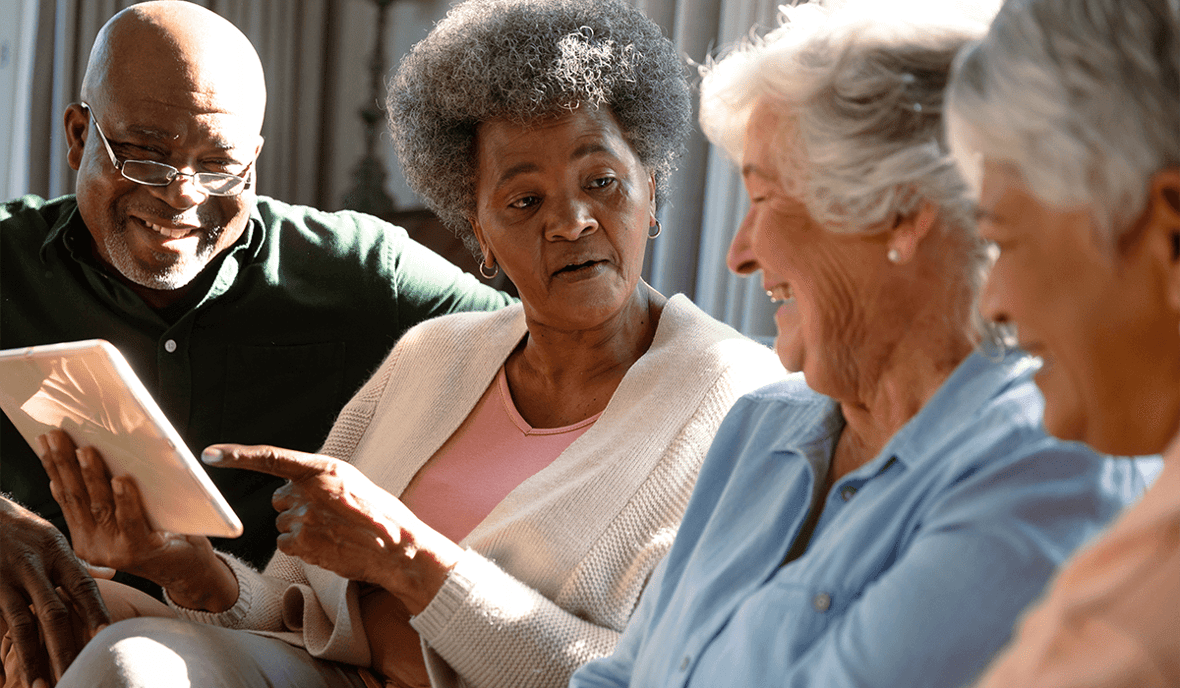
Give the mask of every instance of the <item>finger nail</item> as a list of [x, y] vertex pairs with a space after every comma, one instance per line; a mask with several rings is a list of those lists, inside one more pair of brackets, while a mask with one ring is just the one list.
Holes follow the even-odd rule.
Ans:
[[126, 487], [124, 481], [121, 479], [116, 479], [112, 481], [112, 489], [114, 494], [121, 496], [126, 492]]
[[89, 457], [84, 453], [82, 449], [77, 449], [75, 452], [76, 456], [81, 467], [85, 468], [89, 468], [91, 464]]
[[203, 462], [207, 464], [216, 464], [221, 463], [224, 459], [224, 453], [219, 449], [210, 447], [203, 450], [201, 457]]
[[48, 439], [46, 435], [39, 435], [36, 439], [39, 451], [38, 452], [38, 457], [44, 459], [50, 448], [48, 443]]

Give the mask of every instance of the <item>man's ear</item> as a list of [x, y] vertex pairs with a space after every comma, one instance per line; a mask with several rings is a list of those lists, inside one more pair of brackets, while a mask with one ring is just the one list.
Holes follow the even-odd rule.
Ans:
[[917, 252], [919, 245], [931, 231], [938, 221], [940, 212], [938, 206], [927, 200], [923, 200], [916, 211], [907, 217], [901, 218], [889, 232], [887, 243], [888, 248], [891, 252], [896, 251], [897, 258], [896, 263], [903, 264], [912, 259]]
[[253, 162], [251, 168], [252, 174], [257, 168], [257, 162], [263, 148], [265, 142], [265, 138], [260, 135], [258, 138], [258, 143], [252, 158]]
[[79, 103], [72, 103], [65, 110], [63, 121], [65, 129], [67, 148], [67, 161], [71, 168], [76, 171], [80, 168], [85, 142], [89, 134], [89, 111]]

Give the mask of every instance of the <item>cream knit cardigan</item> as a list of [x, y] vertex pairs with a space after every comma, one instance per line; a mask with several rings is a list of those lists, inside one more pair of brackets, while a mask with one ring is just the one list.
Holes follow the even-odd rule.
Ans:
[[[461, 542], [468, 549], [430, 605], [410, 621], [420, 635], [434, 686], [564, 686], [577, 666], [611, 652], [651, 572], [670, 547], [702, 461], [720, 421], [740, 395], [785, 376], [774, 353], [706, 315], [679, 294], [666, 302], [650, 350], [629, 369], [599, 420], [552, 463], [517, 487]], [[375, 483], [399, 495], [420, 468], [462, 423], [527, 330], [520, 304], [497, 312], [452, 314], [416, 326], [402, 338], [380, 368], [340, 413], [322, 452], [353, 463]], [[241, 590], [235, 607], [216, 615], [177, 609], [187, 617], [216, 625], [268, 632], [321, 657], [367, 667], [371, 660], [358, 609], [357, 584], [277, 551], [263, 575], [231, 560]]]

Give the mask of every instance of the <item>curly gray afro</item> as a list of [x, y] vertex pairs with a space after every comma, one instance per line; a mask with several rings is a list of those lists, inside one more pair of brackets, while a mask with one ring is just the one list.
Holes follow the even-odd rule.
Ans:
[[455, 7], [402, 61], [390, 83], [387, 107], [390, 128], [406, 180], [445, 224], [462, 237], [469, 248], [477, 250], [469, 219], [475, 212], [475, 136], [478, 123], [503, 117], [522, 125], [584, 105], [609, 107], [643, 165], [655, 174], [658, 202], [662, 200], [691, 123], [691, 105], [684, 65], [673, 46], [651, 19], [622, 0], [469, 0]]

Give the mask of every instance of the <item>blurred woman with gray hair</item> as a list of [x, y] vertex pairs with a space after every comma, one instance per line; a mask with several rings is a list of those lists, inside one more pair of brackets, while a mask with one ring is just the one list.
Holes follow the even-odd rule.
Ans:
[[1126, 688], [1180, 686], [1180, 377], [1180, 3], [1175, 0], [1009, 0], [984, 38], [961, 54], [948, 95], [950, 138], [957, 158], [979, 192], [980, 230], [1000, 250], [982, 301], [984, 316], [1016, 327], [1021, 346], [1045, 361], [1036, 381], [1045, 397], [1045, 426], [1051, 434], [1121, 456], [1164, 452], [1164, 469], [1145, 496], [1104, 535], [1066, 564], [1047, 594], [1022, 623], [1012, 643], [982, 681], [983, 686]]
[[850, 3], [846, 6], [814, 2], [782, 9], [782, 25], [703, 69], [701, 120], [707, 135], [739, 162], [752, 205], [730, 248], [729, 265], [740, 274], [760, 271], [768, 295], [778, 302], [776, 351], [787, 368], [805, 374], [745, 395], [730, 412], [712, 445], [674, 546], [651, 581], [613, 656], [589, 663], [573, 675], [572, 686], [892, 686], [944, 688], [970, 681], [1004, 642], [1020, 610], [1035, 596], [1068, 553], [1094, 534], [1143, 486], [1133, 469], [1044, 435], [1032, 358], [980, 333], [974, 304], [989, 257], [975, 229], [972, 201], [942, 139], [943, 93], [956, 51], [986, 30], [988, 14], [972, 17], [950, 3]]
[[[503, 270], [520, 291], [521, 303], [494, 313], [435, 319], [410, 330], [340, 415], [319, 456], [273, 448], [220, 445], [205, 450], [205, 462], [269, 472], [291, 481], [275, 493], [280, 548], [263, 574], [212, 550], [206, 541], [165, 534], [106, 540], [126, 545], [112, 552], [75, 535], [74, 544], [90, 563], [129, 567], [164, 586], [177, 614], [204, 624], [167, 619], [122, 621], [95, 638], [62, 680], [70, 685], [180, 685], [355, 686], [380, 680], [390, 685], [561, 686], [580, 663], [610, 653], [655, 566], [668, 551], [708, 445], [726, 412], [740, 394], [786, 375], [773, 352], [707, 316], [682, 295], [665, 297], [641, 279], [646, 246], [659, 235], [658, 206], [692, 120], [684, 62], [656, 24], [623, 0], [471, 0], [456, 6], [406, 57], [390, 87], [390, 126], [409, 181], [439, 215], [479, 251], [483, 271]], [[166, 663], [138, 648], [143, 635], [192, 662]]]

